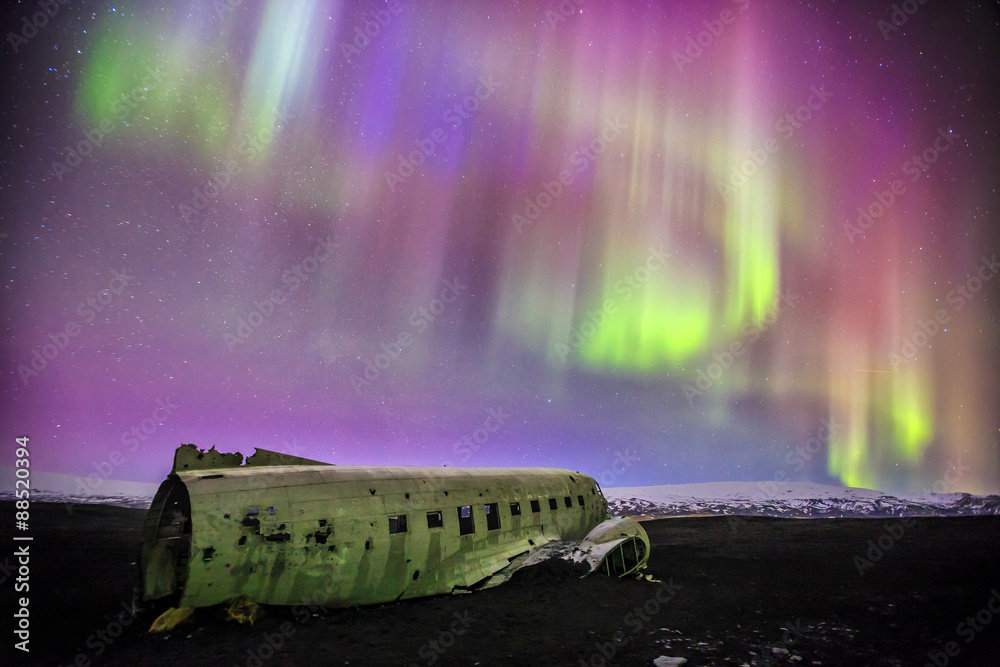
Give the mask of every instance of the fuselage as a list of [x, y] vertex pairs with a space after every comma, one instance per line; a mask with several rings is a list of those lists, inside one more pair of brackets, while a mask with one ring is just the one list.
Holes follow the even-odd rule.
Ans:
[[512, 558], [555, 540], [581, 540], [606, 517], [607, 503], [594, 479], [574, 471], [552, 468], [486, 468], [338, 466], [318, 463], [314, 465], [245, 465], [184, 470], [179, 465], [159, 488], [143, 528], [142, 571], [144, 600], [176, 596], [181, 606], [209, 606], [243, 595], [261, 604], [350, 606], [452, 592], [458, 588], [472, 588], [508, 565]]

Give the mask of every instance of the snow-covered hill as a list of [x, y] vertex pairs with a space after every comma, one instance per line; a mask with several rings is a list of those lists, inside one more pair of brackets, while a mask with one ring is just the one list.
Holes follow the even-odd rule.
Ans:
[[890, 495], [874, 490], [799, 482], [789, 483], [722, 482], [698, 484], [608, 488], [603, 490], [609, 502], [611, 515], [627, 515], [653, 517], [701, 514], [789, 517], [862, 517], [993, 515], [1000, 514], [1000, 495], [974, 496], [967, 493]]
[[[967, 493], [892, 495], [873, 490], [799, 482], [793, 483], [720, 482], [710, 483], [637, 487], [604, 488], [612, 515], [654, 517], [703, 514], [788, 517], [860, 517], [1000, 515], [1000, 495], [974, 496]], [[75, 477], [58, 473], [32, 472], [32, 501], [41, 502], [107, 504], [147, 509], [157, 488], [156, 484]], [[14, 468], [0, 466], [0, 500], [13, 500]]]
[[[106, 504], [138, 508], [148, 508], [157, 489], [158, 484], [107, 479], [103, 479], [95, 475], [91, 477], [80, 477], [59, 473], [32, 470], [29, 479], [32, 502], [82, 503], [87, 504]], [[0, 466], [0, 500], [15, 500], [15, 469], [8, 466]]]

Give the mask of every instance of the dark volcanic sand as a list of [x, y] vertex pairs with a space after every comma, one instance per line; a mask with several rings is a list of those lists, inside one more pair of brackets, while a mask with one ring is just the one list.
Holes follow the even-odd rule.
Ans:
[[[906, 528], [898, 541], [861, 577], [852, 557], [866, 553], [868, 539], [879, 540], [888, 524], [898, 533], [899, 519], [802, 519], [687, 517], [644, 522], [653, 546], [648, 571], [673, 589], [642, 581], [615, 581], [597, 575], [580, 580], [565, 564], [544, 565], [521, 572], [511, 582], [487, 591], [311, 615], [300, 609], [272, 608], [253, 627], [226, 622], [220, 608], [198, 610], [193, 622], [164, 637], [144, 632], [160, 610], [149, 606], [108, 646], [95, 633], [118, 631], [111, 618], [131, 602], [143, 511], [106, 506], [33, 503], [31, 509], [31, 654], [13, 651], [11, 630], [4, 631], [4, 664], [70, 665], [81, 654], [78, 664], [153, 665], [605, 665], [599, 646], [613, 657], [607, 664], [651, 666], [658, 655], [686, 657], [689, 665], [926, 665], [931, 651], [939, 665], [1000, 666], [1000, 617], [985, 610], [995, 588], [1000, 591], [1000, 517], [921, 518]], [[12, 622], [14, 573], [3, 572], [3, 616], [9, 629]], [[14, 550], [8, 518], [0, 531], [9, 568]], [[959, 624], [976, 613], [991, 623], [972, 626]], [[13, 503], [3, 502], [3, 516], [13, 517]], [[949, 641], [957, 657], [942, 653]], [[617, 631], [621, 646], [611, 644]]]

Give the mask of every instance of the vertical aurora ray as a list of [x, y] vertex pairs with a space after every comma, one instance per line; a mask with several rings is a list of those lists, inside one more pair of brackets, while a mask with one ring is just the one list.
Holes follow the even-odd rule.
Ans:
[[916, 368], [905, 368], [894, 374], [890, 399], [893, 430], [890, 441], [894, 443], [896, 458], [911, 466], [919, 465], [923, 459], [924, 453], [934, 434], [934, 413], [932, 380], [924, 369]]
[[[246, 128], [254, 137], [261, 136], [269, 137], [264, 143], [268, 146], [273, 135], [264, 132], [271, 129], [275, 114], [300, 108], [309, 100], [309, 94], [313, 83], [323, 37], [322, 27], [329, 24], [323, 3], [318, 0], [297, 0], [291, 3], [278, 0], [268, 0], [247, 71], [247, 79], [242, 91], [242, 108], [248, 123]], [[331, 19], [338, 15], [339, 3], [335, 3]]]
[[871, 425], [872, 378], [870, 374], [855, 372], [867, 361], [866, 346], [860, 341], [855, 346], [848, 348], [839, 348], [832, 353], [836, 356], [830, 373], [831, 423], [840, 423], [842, 427], [831, 434], [827, 464], [830, 473], [848, 486], [871, 487], [877, 483], [877, 472], [872, 458], [870, 429]]
[[777, 255], [778, 243], [777, 224], [772, 192], [760, 178], [743, 186], [733, 196], [734, 201], [727, 207], [725, 223], [726, 245], [726, 274], [727, 296], [725, 321], [735, 330], [740, 330], [743, 324], [750, 322], [757, 324], [762, 322], [766, 311], [774, 303], [779, 287], [778, 275], [779, 271]]
[[[642, 87], [627, 118], [630, 127], [626, 135], [627, 170], [607, 176], [613, 192], [622, 192], [622, 179], [627, 198], [608, 196], [611, 206], [601, 212], [608, 218], [604, 257], [598, 270], [598, 288], [581, 297], [574, 315], [580, 362], [590, 367], [655, 373], [690, 362], [716, 345], [726, 345], [737, 337], [745, 324], [760, 324], [778, 295], [780, 233], [775, 188], [776, 158], [760, 167], [750, 160], [753, 178], [743, 178], [727, 200], [718, 202], [715, 187], [705, 187], [691, 175], [706, 177], [717, 170], [727, 176], [748, 161], [748, 150], [762, 143], [759, 127], [766, 126], [762, 114], [749, 111], [761, 105], [753, 86], [760, 73], [751, 71], [737, 48], [733, 63], [739, 84], [730, 98], [723, 89], [713, 94], [726, 102], [730, 117], [717, 114], [718, 122], [682, 120], [679, 104], [658, 100]], [[639, 290], [626, 283], [635, 271], [643, 271], [636, 247], [665, 240], [669, 244], [677, 238], [702, 249], [705, 260], [721, 246], [724, 259], [722, 281], [726, 288], [721, 305], [713, 297], [712, 288], [717, 279], [704, 271], [671, 266], [650, 274]], [[742, 41], [753, 40], [749, 27], [737, 35]], [[724, 322], [732, 336], [716, 334]], [[723, 163], [717, 164], [712, 152], [727, 156]], [[637, 79], [641, 82], [649, 78], [645, 68]], [[713, 219], [719, 206], [723, 211], [721, 220]], [[616, 312], [594, 317], [607, 308]]]
[[584, 339], [579, 355], [583, 362], [596, 367], [618, 368], [646, 372], [684, 363], [703, 350], [710, 333], [712, 300], [707, 277], [694, 272], [686, 273], [670, 265], [671, 257], [665, 259], [666, 265], [650, 270], [647, 260], [657, 257], [648, 250], [630, 253], [630, 261], [609, 261], [597, 297], [587, 300], [593, 305], [584, 309], [578, 317], [577, 335]]
[[753, 152], [760, 153], [772, 124], [771, 119], [759, 109], [768, 91], [764, 77], [744, 54], [757, 50], [757, 40], [750, 17], [746, 17], [733, 37], [739, 41], [735, 51], [740, 55], [729, 65], [735, 70], [736, 84], [730, 106], [731, 114], [728, 138], [727, 163], [720, 178], [727, 181], [730, 188], [724, 219], [727, 299], [725, 310], [725, 322], [734, 330], [740, 330], [745, 323], [759, 324], [778, 294], [780, 269], [778, 259], [779, 240], [776, 165], [783, 158], [779, 152], [775, 157], [763, 152], [765, 159], [762, 165]]

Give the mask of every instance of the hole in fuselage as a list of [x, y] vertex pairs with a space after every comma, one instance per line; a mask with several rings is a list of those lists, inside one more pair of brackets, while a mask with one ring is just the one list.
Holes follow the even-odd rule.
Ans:
[[[151, 505], [143, 533], [140, 561], [140, 574], [143, 599], [179, 598], [187, 581], [192, 538], [190, 498], [185, 485], [176, 477], [170, 477], [161, 484]], [[208, 552], [209, 558], [215, 552]]]

